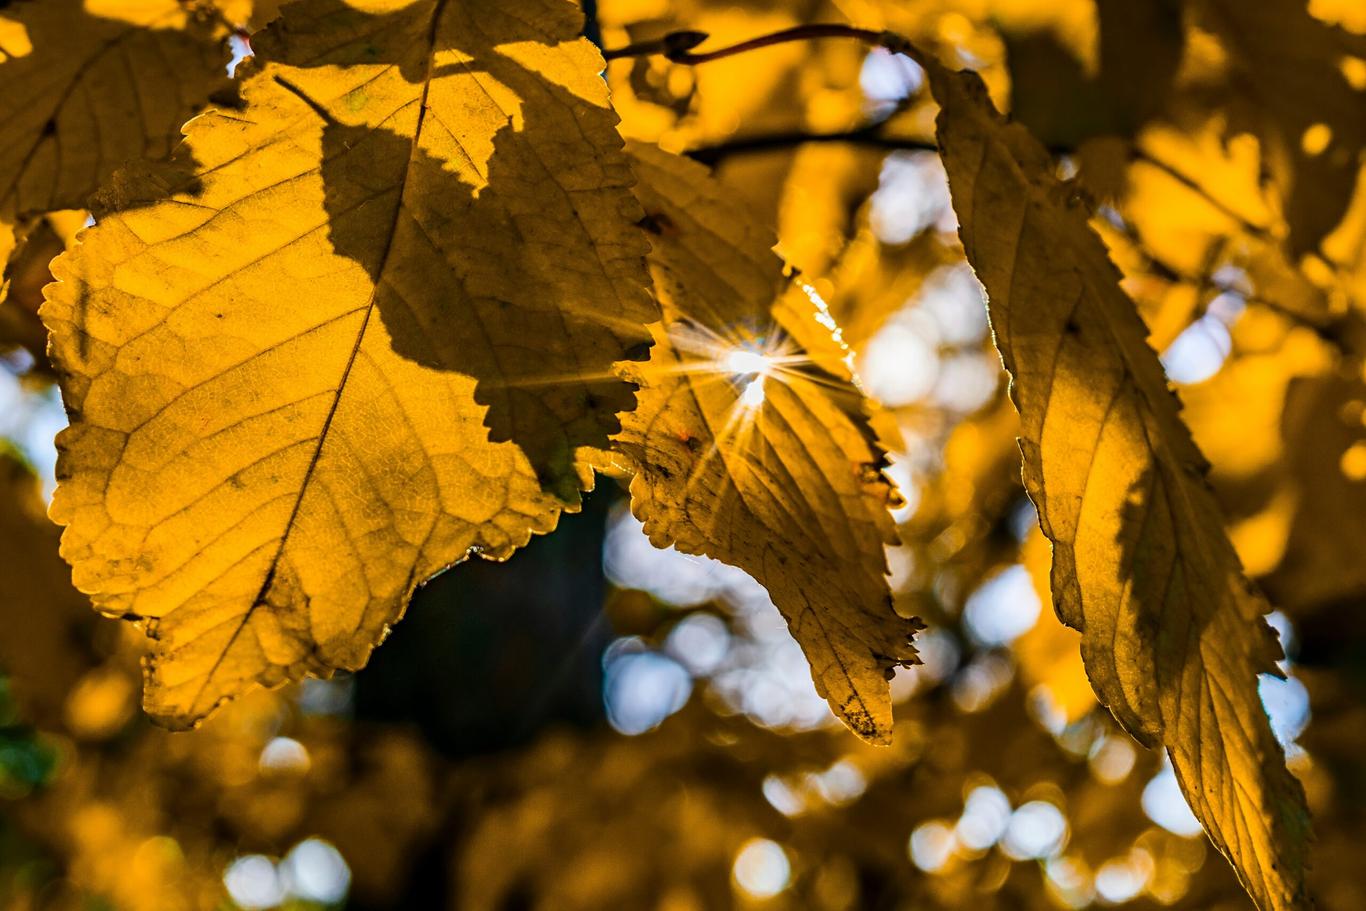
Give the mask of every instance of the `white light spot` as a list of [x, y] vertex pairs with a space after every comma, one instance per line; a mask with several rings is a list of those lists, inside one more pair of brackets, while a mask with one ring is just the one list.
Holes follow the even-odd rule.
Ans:
[[686, 607], [705, 603], [716, 598], [724, 587], [728, 567], [706, 558], [681, 554], [672, 547], [661, 549], [652, 546], [640, 522], [623, 507], [611, 520], [604, 546], [604, 570], [608, 578], [618, 587], [644, 591], [671, 605]]
[[755, 374], [761, 376], [766, 375], [773, 365], [770, 358], [759, 352], [744, 348], [737, 348], [727, 353], [722, 364], [727, 372], [741, 376]]
[[1245, 302], [1236, 294], [1228, 292], [1219, 295], [1207, 306], [1206, 313], [1190, 325], [1177, 337], [1163, 354], [1161, 360], [1172, 382], [1186, 384], [1201, 382], [1216, 375], [1233, 348], [1229, 329], [1245, 308]]
[[898, 102], [916, 93], [923, 83], [924, 75], [920, 67], [904, 55], [896, 55], [877, 47], [869, 53], [865, 59], [860, 74], [860, 87], [868, 100], [880, 105]]
[[964, 611], [964, 619], [967, 630], [974, 641], [984, 646], [1000, 646], [1008, 644], [1032, 628], [1037, 621], [1042, 605], [1027, 571], [1023, 565], [1015, 564], [991, 577], [968, 598]]
[[1062, 848], [1068, 829], [1066, 819], [1057, 807], [1046, 801], [1032, 801], [1023, 805], [1011, 815], [1003, 840], [1003, 849], [1008, 856], [1018, 860], [1041, 859], [1053, 856]]
[[959, 354], [941, 359], [932, 398], [943, 408], [963, 414], [973, 413], [985, 405], [995, 393], [1001, 376], [1000, 361], [976, 351]]
[[755, 409], [762, 405], [766, 398], [765, 379], [763, 375], [759, 375], [745, 386], [738, 399], [738, 404], [740, 408], [747, 411]]
[[768, 803], [785, 816], [792, 817], [800, 815], [806, 808], [805, 803], [802, 798], [797, 792], [778, 776], [770, 774], [766, 776], [762, 784], [762, 792]]
[[669, 657], [655, 652], [638, 652], [609, 657], [603, 687], [608, 720], [617, 731], [630, 735], [641, 734], [658, 726], [663, 720], [683, 707], [691, 692], [692, 680], [686, 669]]
[[1101, 866], [1095, 877], [1095, 887], [1098, 894], [1104, 901], [1114, 904], [1121, 904], [1136, 898], [1146, 887], [1153, 873], [1153, 865], [1150, 855], [1140, 849], [1132, 852], [1126, 857], [1112, 859]]
[[301, 711], [308, 715], [344, 715], [350, 712], [352, 705], [354, 682], [353, 678], [337, 676], [331, 679], [307, 679], [302, 682], [297, 697], [297, 702]]
[[340, 903], [346, 896], [351, 880], [351, 870], [338, 850], [327, 842], [317, 838], [309, 838], [296, 845], [282, 862], [280, 872], [289, 893], [297, 898], [329, 905]]
[[231, 54], [231, 58], [227, 65], [227, 76], [234, 77], [239, 66], [243, 61], [252, 57], [254, 52], [246, 39], [237, 34], [231, 34], [229, 38], [229, 46]]
[[858, 360], [858, 373], [869, 393], [890, 407], [904, 406], [921, 399], [933, 389], [939, 372], [939, 362], [936, 350], [922, 335], [904, 323], [894, 321], [886, 324], [868, 341]]
[[931, 152], [898, 152], [888, 156], [881, 171], [879, 185], [871, 200], [870, 224], [877, 238], [888, 245], [904, 244], [932, 225], [946, 230], [948, 225], [938, 224], [952, 213], [946, 173], [938, 155]]
[[1066, 906], [1074, 908], [1083, 908], [1091, 903], [1094, 895], [1090, 874], [1084, 863], [1080, 859], [1065, 857], [1058, 857], [1047, 860], [1044, 867], [1050, 892]]
[[892, 510], [893, 519], [898, 523], [906, 522], [913, 516], [920, 502], [920, 487], [916, 482], [915, 471], [907, 458], [893, 454], [890, 465], [883, 472], [892, 482], [903, 501], [903, 505]]
[[264, 772], [289, 772], [301, 774], [310, 768], [310, 759], [307, 749], [299, 741], [286, 737], [275, 737], [266, 744], [259, 757], [259, 768]]
[[224, 872], [223, 881], [228, 894], [236, 904], [246, 911], [275, 907], [284, 901], [286, 895], [275, 865], [269, 857], [256, 854], [241, 857], [231, 863]]
[[853, 802], [865, 792], [867, 785], [866, 777], [860, 769], [847, 760], [841, 760], [834, 764], [824, 772], [814, 776], [813, 784], [824, 800], [832, 805], [841, 806]]
[[944, 344], [961, 347], [975, 345], [985, 338], [988, 328], [988, 311], [986, 294], [979, 280], [966, 263], [936, 268], [925, 280], [914, 299], [916, 307], [933, 318], [939, 340]]
[[44, 496], [49, 499], [55, 487], [56, 449], [53, 441], [57, 433], [67, 425], [67, 418], [56, 386], [42, 390], [33, 390], [25, 387], [19, 377], [0, 366], [0, 437], [12, 442], [32, 466], [42, 482]]
[[956, 706], [963, 712], [972, 713], [986, 709], [1005, 690], [1013, 676], [1013, 667], [1007, 659], [997, 654], [986, 654], [977, 658], [959, 672], [952, 683], [952, 697]]
[[693, 675], [700, 676], [710, 674], [722, 663], [729, 648], [731, 637], [724, 621], [712, 614], [699, 612], [688, 615], [669, 632], [664, 648], [667, 654], [685, 666]]
[[1120, 735], [1112, 735], [1097, 742], [1090, 755], [1089, 762], [1092, 773], [1101, 782], [1112, 785], [1122, 782], [1133, 769], [1136, 759], [1136, 750], [1127, 737]]
[[736, 856], [733, 868], [733, 876], [740, 889], [752, 897], [761, 899], [773, 897], [788, 887], [791, 873], [790, 863], [781, 846], [771, 840], [755, 838], [746, 842]]
[[1231, 349], [1231, 336], [1222, 322], [1205, 315], [1194, 322], [1179, 335], [1162, 355], [1162, 362], [1170, 379], [1174, 382], [1184, 384], [1199, 383], [1215, 375], [1222, 366]]
[[1144, 813], [1155, 823], [1174, 834], [1191, 837], [1201, 834], [1202, 827], [1190, 809], [1171, 768], [1167, 765], [1146, 785], [1142, 795], [1141, 802]]
[[1029, 691], [1027, 709], [1040, 726], [1056, 738], [1063, 738], [1068, 725], [1068, 715], [1066, 709], [1061, 705], [1052, 691], [1045, 684], [1038, 684]]
[[1301, 682], [1292, 676], [1282, 679], [1263, 674], [1259, 681], [1259, 695], [1269, 717], [1272, 729], [1279, 742], [1284, 746], [1290, 746], [1304, 730], [1310, 720], [1310, 701], [1308, 691]]
[[955, 849], [957, 841], [953, 827], [942, 821], [935, 820], [921, 824], [912, 833], [909, 841], [908, 848], [912, 862], [920, 869], [932, 873], [940, 870], [947, 864]]
[[1266, 621], [1277, 633], [1283, 651], [1287, 657], [1283, 661], [1279, 662], [1283, 671], [1296, 652], [1297, 644], [1295, 630], [1289, 618], [1284, 612], [1277, 610], [1266, 614]]
[[971, 791], [966, 800], [963, 812], [955, 827], [956, 838], [965, 846], [973, 850], [985, 850], [997, 842], [1006, 831], [1011, 815], [1010, 803], [1005, 794], [996, 787], [980, 786]]

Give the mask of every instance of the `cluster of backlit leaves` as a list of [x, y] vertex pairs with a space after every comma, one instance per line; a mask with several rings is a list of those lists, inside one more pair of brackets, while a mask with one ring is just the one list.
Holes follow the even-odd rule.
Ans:
[[[175, 130], [90, 92], [118, 91], [115, 79], [59, 93], [60, 117], [23, 110], [33, 136], [5, 205], [20, 254], [70, 236], [52, 210], [78, 208], [103, 183], [100, 224], [61, 264], [47, 315], [77, 428], [68, 434], [55, 516], [71, 524], [66, 553], [103, 611], [146, 619], [159, 640], [147, 704], [170, 719], [189, 722], [246, 682], [359, 665], [420, 580], [472, 550], [502, 557], [575, 503], [589, 463], [633, 472], [637, 511], [655, 539], [737, 563], [765, 583], [810, 655], [818, 685], [853, 728], [873, 740], [891, 732], [881, 671], [911, 656], [879, 586], [889, 492], [876, 474], [882, 456], [830, 339], [808, 335], [828, 319], [767, 253], [770, 239], [697, 171], [645, 147], [622, 154], [573, 11], [549, 7], [522, 23], [455, 0], [449, 4], [305, 3], [257, 40], [239, 99], [196, 120], [174, 168], [112, 174], [108, 161], [166, 154]], [[1361, 204], [1352, 202], [1362, 142], [1362, 40], [1286, 1], [1257, 5], [1191, 0], [1138, 13], [1117, 2], [1022, 10], [931, 4], [679, 4], [643, 13], [632, 3], [600, 3], [608, 37], [638, 39], [683, 26], [735, 38], [836, 16], [903, 32], [953, 63], [972, 65], [1044, 143], [999, 119], [983, 89], [922, 59], [903, 97], [869, 109], [858, 82], [865, 51], [848, 44], [793, 45], [692, 69], [657, 60], [621, 61], [607, 71], [624, 133], [723, 164], [721, 176], [779, 225], [783, 251], [825, 295], [860, 355], [959, 251], [932, 225], [889, 244], [877, 233], [874, 166], [886, 148], [936, 142], [925, 77], [942, 109], [937, 131], [967, 257], [985, 286], [1022, 423], [1001, 399], [959, 426], [951, 403], [898, 409], [917, 476], [897, 610], [951, 623], [968, 590], [1019, 554], [1016, 432], [1024, 439], [1026, 486], [1053, 547], [1052, 594], [1063, 620], [1078, 628], [1094, 690], [1133, 736], [1167, 749], [1193, 808], [1263, 908], [1304, 905], [1305, 809], [1256, 697], [1257, 673], [1275, 671], [1276, 650], [1224, 534], [1219, 505], [1234, 518], [1232, 544], [1280, 605], [1305, 624], [1360, 597], [1353, 571], [1361, 476]], [[1136, 302], [1160, 351], [1190, 330], [1222, 331], [1235, 350], [1219, 375], [1188, 390], [1186, 420], [1214, 465], [1213, 492], [1133, 306]], [[1069, 722], [1089, 716], [1071, 638], [1044, 623], [1015, 645], [1022, 678], [1059, 701]], [[563, 844], [553, 820], [611, 802], [610, 775], [546, 817], [490, 823], [470, 881], [497, 893], [499, 848], [517, 838]], [[945, 907], [1044, 893], [1004, 874], [994, 853], [928, 884]], [[559, 880], [505, 887], [568, 907], [577, 869], [585, 907], [615, 887], [659, 896], [659, 871], [613, 877], [571, 856]], [[778, 361], [799, 350], [802, 366], [761, 383], [759, 418], [729, 427], [755, 383], [694, 369], [746, 344]], [[800, 906], [841, 907], [864, 870], [814, 862], [797, 878]], [[744, 834], [732, 805], [728, 840], [697, 846], [713, 885], [680, 887], [680, 907], [711, 905]], [[140, 149], [90, 139], [74, 98], [147, 125]], [[220, 49], [227, 18], [187, 4], [162, 4], [175, 49], [202, 33]], [[76, 198], [61, 195], [58, 148], [93, 143], [92, 185]], [[745, 135], [844, 132], [852, 140], [769, 154], [744, 152]], [[585, 778], [553, 744], [520, 774]], [[1328, 816], [1327, 858], [1357, 822], [1350, 803]], [[642, 387], [612, 456], [601, 455], [631, 397], [627, 379]], [[1045, 145], [1081, 169], [1079, 182], [1060, 184]], [[41, 350], [41, 331], [21, 313], [14, 341]], [[974, 743], [967, 758], [1047, 752]], [[1065, 760], [1037, 775], [1073, 794]], [[1325, 893], [1350, 908], [1353, 892], [1327, 873]], [[815, 852], [843, 836], [805, 824]], [[654, 336], [649, 363], [615, 367]], [[774, 478], [789, 479], [788, 499], [764, 503]], [[799, 842], [771, 820], [750, 833]], [[659, 823], [650, 808], [619, 843]], [[835, 638], [821, 621], [853, 606]], [[888, 788], [912, 786], [913, 775], [888, 773]], [[1315, 4], [1324, 19], [1352, 12]], [[804, 445], [812, 463], [787, 466]]]
[[[804, 336], [838, 348], [819, 308], [782, 317], [769, 309], [781, 291], [780, 266], [757, 227], [741, 227], [770, 266], [752, 281], [696, 259], [670, 264], [677, 281], [696, 286], [711, 273], [736, 284], [736, 304], [691, 317], [683, 307], [664, 315], [664, 332], [692, 324], [715, 343], [680, 360], [662, 345], [636, 382], [661, 391], [625, 438], [611, 439], [636, 403], [621, 363], [645, 359], [659, 312], [645, 264], [647, 214], [630, 191], [642, 171], [621, 146], [596, 50], [581, 36], [578, 10], [561, 0], [514, 14], [495, 3], [376, 3], [364, 8], [320, 0], [296, 6], [254, 38], [255, 57], [239, 80], [240, 97], [195, 118], [171, 166], [123, 170], [103, 185], [95, 227], [58, 263], [44, 316], [73, 427], [63, 435], [54, 518], [68, 526], [63, 552], [101, 611], [139, 620], [158, 643], [148, 663], [146, 708], [172, 725], [189, 726], [248, 686], [361, 666], [424, 579], [473, 553], [500, 560], [576, 506], [598, 452], [611, 446], [656, 468], [657, 441], [667, 433], [690, 444], [689, 454], [637, 494], [642, 511], [657, 501], [656, 535], [740, 563], [768, 584], [810, 654], [817, 683], [850, 726], [867, 739], [887, 740], [890, 722], [885, 673], [915, 659], [912, 622], [895, 615], [882, 573], [891, 491], [856, 388], [839, 373], [840, 352], [809, 352]], [[762, 358], [815, 364], [764, 403], [742, 403], [726, 353], [746, 349]], [[750, 481], [732, 490], [705, 477], [763, 463]], [[721, 393], [691, 412], [674, 404], [673, 384], [688, 398], [707, 385]], [[135, 51], [121, 33], [91, 47], [92, 60]], [[863, 562], [865, 575], [846, 593], [837, 583], [848, 560]], [[56, 93], [54, 122], [69, 118], [75, 82]], [[822, 528], [808, 544], [784, 544], [787, 526]], [[734, 536], [771, 542], [747, 555], [729, 546]], [[812, 568], [815, 582], [788, 580], [788, 566]], [[55, 204], [19, 202], [22, 216]], [[661, 182], [680, 165], [660, 159]], [[703, 197], [723, 193], [701, 177]], [[685, 228], [684, 245], [707, 227]], [[281, 296], [308, 303], [282, 309]]]

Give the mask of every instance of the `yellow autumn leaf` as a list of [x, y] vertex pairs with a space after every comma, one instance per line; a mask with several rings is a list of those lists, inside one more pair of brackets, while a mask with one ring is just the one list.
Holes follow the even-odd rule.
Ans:
[[1206, 463], [1191, 438], [1131, 300], [1118, 288], [1119, 275], [1067, 185], [1057, 182], [1048, 152], [1027, 131], [996, 113], [974, 73], [951, 73], [933, 60], [924, 61], [940, 111], [937, 127], [966, 255], [988, 291], [993, 328], [1021, 417], [1025, 483], [1053, 549], [1052, 587], [1055, 605], [1064, 622], [1083, 632], [1082, 653], [1096, 692], [1130, 733], [1147, 745], [1166, 747], [1187, 800], [1218, 848], [1230, 859], [1245, 887], [1265, 911], [1308, 908], [1304, 881], [1310, 826], [1301, 786], [1289, 772], [1258, 695], [1258, 673], [1275, 673], [1279, 649], [1263, 617], [1268, 607], [1245, 580], [1204, 475]]
[[886, 457], [870, 426], [864, 398], [847, 373], [845, 349], [823, 304], [784, 271], [783, 263], [771, 250], [775, 237], [699, 165], [644, 145], [632, 143], [631, 150], [654, 247], [649, 262], [664, 315], [650, 362], [634, 371], [641, 388], [637, 412], [625, 417], [616, 446], [637, 473], [631, 486], [634, 511], [655, 545], [710, 556], [746, 570], [766, 587], [809, 660], [817, 689], [855, 733], [871, 742], [890, 742], [891, 704], [887, 680], [895, 666], [917, 662], [910, 637], [920, 624], [895, 613], [886, 576], [884, 545], [897, 541], [888, 505], [895, 491], [881, 471]]
[[88, 198], [117, 167], [141, 158], [164, 159], [179, 138], [181, 125], [225, 79], [225, 28], [208, 17], [196, 16], [180, 0], [44, 0], [6, 5], [0, 12], [0, 175], [0, 256], [7, 261], [15, 246], [10, 237], [19, 221], [51, 210], [84, 208]]
[[512, 10], [496, 0], [343, 3], [312, 0], [294, 5], [257, 39], [240, 109], [212, 109], [189, 124], [182, 172], [123, 175], [109, 193], [115, 205], [56, 266], [43, 313], [73, 426], [62, 434], [53, 517], [68, 526], [62, 542], [77, 584], [103, 612], [143, 622], [156, 645], [148, 664], [145, 705], [166, 724], [188, 726], [248, 686], [362, 666], [422, 580], [474, 552], [499, 559], [553, 525], [590, 479], [573, 459], [579, 446], [603, 446], [633, 402], [632, 387], [612, 373], [615, 361], [644, 356], [656, 310], [646, 288], [640, 213], [593, 47], [578, 37], [582, 17], [569, 0], [544, 0]]

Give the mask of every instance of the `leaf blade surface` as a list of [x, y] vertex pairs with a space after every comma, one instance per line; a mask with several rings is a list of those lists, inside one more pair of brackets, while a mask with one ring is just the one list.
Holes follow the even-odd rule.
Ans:
[[[652, 316], [630, 176], [592, 47], [578, 38], [579, 16], [571, 3], [541, 0], [534, 30], [496, 2], [371, 2], [362, 9], [329, 0], [292, 6], [259, 40], [240, 109], [212, 109], [188, 126], [189, 161], [178, 173], [126, 174], [114, 186], [115, 206], [56, 267], [44, 312], [73, 425], [59, 440], [61, 481], [53, 506], [76, 583], [105, 612], [141, 621], [157, 643], [147, 667], [146, 707], [167, 724], [186, 727], [247, 686], [360, 667], [403, 610], [417, 583], [473, 552], [500, 559], [553, 524], [591, 480], [573, 461], [576, 448], [605, 440], [633, 396], [612, 365], [641, 352]], [[534, 71], [547, 88], [524, 97]]]
[[997, 114], [976, 74], [952, 73], [931, 60], [926, 67], [940, 111], [937, 129], [967, 257], [987, 290], [994, 337], [1012, 379], [1011, 393], [1021, 416], [1025, 484], [1053, 547], [1052, 586], [1056, 608], [1065, 623], [1083, 632], [1082, 655], [1096, 693], [1128, 731], [1147, 745], [1165, 747], [1191, 808], [1261, 908], [1278, 910], [1310, 907], [1304, 882], [1310, 825], [1301, 786], [1288, 770], [1258, 695], [1258, 674], [1278, 672], [1279, 647], [1263, 616], [1268, 608], [1244, 577], [1204, 474], [1207, 464], [1186, 429], [1144, 327], [1099, 239], [1087, 225], [1085, 207], [1055, 177], [1051, 157], [1035, 138]]

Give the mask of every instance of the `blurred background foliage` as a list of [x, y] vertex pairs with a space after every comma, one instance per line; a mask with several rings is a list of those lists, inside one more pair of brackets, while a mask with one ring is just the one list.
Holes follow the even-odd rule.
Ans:
[[[866, 748], [833, 720], [767, 594], [740, 571], [651, 547], [610, 480], [553, 537], [538, 539], [504, 566], [472, 561], [430, 583], [364, 672], [244, 698], [189, 735], [154, 729], [137, 710], [140, 642], [96, 616], [70, 585], [43, 502], [53, 483], [52, 435], [64, 422], [36, 316], [49, 259], [71, 241], [85, 213], [53, 214], [29, 234], [0, 321], [0, 902], [5, 908], [146, 911], [186, 909], [847, 909], [1250, 908], [1226, 864], [1211, 853], [1161, 758], [1134, 745], [1095, 704], [1070, 632], [1047, 604], [1048, 551], [1020, 485], [1014, 421], [978, 287], [958, 248], [944, 174], [930, 141], [933, 109], [914, 63], [847, 42], [821, 41], [778, 46], [691, 68], [655, 57], [614, 61], [606, 70], [625, 133], [704, 160], [779, 231], [781, 251], [830, 302], [867, 388], [887, 406], [884, 423], [902, 439], [891, 470], [907, 502], [897, 513], [905, 543], [889, 555], [900, 606], [927, 619], [922, 667], [898, 672], [896, 745]], [[895, 30], [984, 76], [993, 94], [1046, 141], [1094, 215], [1182, 398], [1247, 570], [1269, 593], [1287, 655], [1284, 680], [1264, 679], [1261, 694], [1317, 818], [1315, 886], [1324, 909], [1366, 908], [1359, 856], [1366, 825], [1366, 373], [1366, 183], [1358, 179], [1366, 137], [1366, 15], [1357, 0], [813, 0], [596, 0], [589, 33], [608, 48], [695, 28], [724, 43], [807, 22], [842, 21]], [[242, 24], [270, 18], [269, 4], [219, 3]]]

